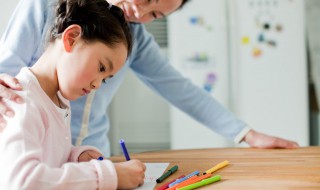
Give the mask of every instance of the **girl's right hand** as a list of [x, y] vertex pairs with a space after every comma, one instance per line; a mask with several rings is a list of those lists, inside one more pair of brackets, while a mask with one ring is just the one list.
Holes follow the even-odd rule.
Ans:
[[145, 164], [138, 160], [134, 160], [126, 161], [127, 162], [114, 163], [118, 178], [118, 189], [133, 189], [138, 187], [139, 186], [143, 185], [145, 176], [145, 172], [146, 168]]
[[11, 109], [4, 103], [3, 99], [8, 99], [17, 103], [22, 103], [24, 102], [22, 98], [13, 91], [14, 90], [22, 90], [22, 86], [19, 83], [17, 79], [7, 74], [3, 74], [0, 74], [0, 133], [6, 126], [6, 121], [4, 117], [4, 115], [8, 117], [13, 117], [14, 115], [14, 113], [12, 109]]

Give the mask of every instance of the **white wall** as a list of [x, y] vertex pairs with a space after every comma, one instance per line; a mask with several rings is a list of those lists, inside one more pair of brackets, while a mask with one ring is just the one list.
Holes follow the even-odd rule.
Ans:
[[0, 35], [1, 37], [9, 20], [11, 16], [13, 11], [17, 4], [19, 0], [0, 0], [0, 18]]

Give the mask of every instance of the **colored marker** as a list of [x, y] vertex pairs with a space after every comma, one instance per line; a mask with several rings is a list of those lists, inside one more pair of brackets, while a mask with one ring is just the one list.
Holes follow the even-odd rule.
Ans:
[[224, 161], [220, 163], [211, 168], [203, 173], [204, 174], [208, 173], [212, 173], [230, 164], [229, 163], [228, 161]]
[[157, 183], [161, 183], [161, 182], [172, 174], [177, 171], [178, 167], [176, 164], [175, 166], [174, 166], [165, 173], [160, 177], [157, 179], [156, 180]]
[[168, 188], [169, 188], [169, 184], [177, 180], [178, 179], [180, 179], [186, 176], [184, 175], [182, 175], [176, 179], [173, 180], [163, 185], [156, 189], [157, 190], [164, 190]]
[[198, 176], [194, 179], [191, 179], [191, 178], [179, 184], [176, 184], [178, 185], [174, 188], [180, 188], [196, 183], [208, 178], [212, 176], [212, 174], [208, 174], [210, 173], [203, 175], [202, 176]]
[[105, 159], [101, 156], [97, 158], [97, 160], [101, 160]]
[[176, 184], [181, 183], [181, 182], [186, 180], [193, 176], [198, 175], [199, 175], [199, 171], [194, 171], [196, 172], [193, 172], [189, 174], [183, 178], [179, 179], [174, 182], [170, 184], [169, 183], [169, 187], [171, 187], [175, 185]]
[[194, 175], [196, 176], [193, 176], [186, 180], [180, 183], [178, 183], [172, 186], [165, 190], [175, 190], [180, 186], [180, 187], [186, 186], [188, 185], [183, 185], [181, 186], [179, 185], [183, 184], [188, 183], [189, 180], [193, 180], [197, 178], [199, 176]]
[[200, 187], [216, 182], [221, 180], [221, 176], [219, 175], [215, 175], [215, 176], [208, 178], [196, 183], [180, 188], [177, 189], [179, 190], [190, 190]]
[[130, 159], [130, 158], [129, 154], [125, 145], [125, 143], [123, 139], [122, 138], [119, 142], [122, 149], [124, 155], [127, 161], [131, 160]]

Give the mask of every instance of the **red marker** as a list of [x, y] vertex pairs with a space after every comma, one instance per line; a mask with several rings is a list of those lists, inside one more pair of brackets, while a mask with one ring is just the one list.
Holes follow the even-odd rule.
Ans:
[[169, 188], [169, 184], [177, 180], [178, 179], [185, 177], [185, 175], [182, 175], [176, 179], [173, 180], [163, 185], [156, 189], [157, 190], [164, 190], [168, 188]]

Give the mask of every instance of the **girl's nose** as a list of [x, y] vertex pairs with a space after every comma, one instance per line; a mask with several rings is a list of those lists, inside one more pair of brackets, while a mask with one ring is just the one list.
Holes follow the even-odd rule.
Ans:
[[92, 89], [96, 89], [100, 88], [101, 84], [101, 81], [96, 80], [91, 83], [91, 87]]

